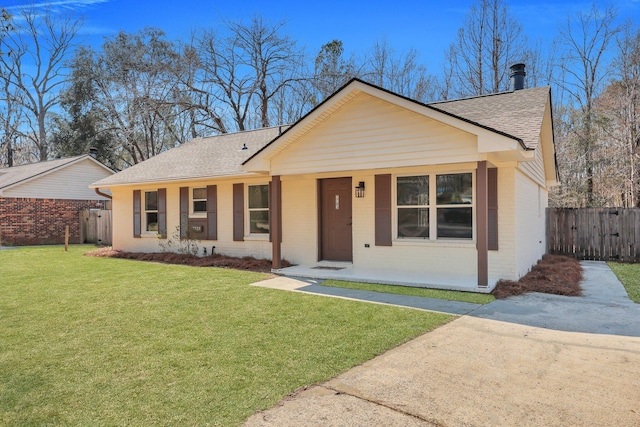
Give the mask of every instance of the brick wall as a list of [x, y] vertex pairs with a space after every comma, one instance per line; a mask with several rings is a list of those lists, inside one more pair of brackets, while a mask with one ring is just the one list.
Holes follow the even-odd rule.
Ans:
[[52, 244], [64, 244], [65, 226], [69, 225], [70, 243], [80, 243], [80, 228], [79, 211], [88, 208], [100, 208], [105, 203], [97, 200], [73, 200], [22, 198], [0, 198], [0, 237], [2, 245], [29, 245]]

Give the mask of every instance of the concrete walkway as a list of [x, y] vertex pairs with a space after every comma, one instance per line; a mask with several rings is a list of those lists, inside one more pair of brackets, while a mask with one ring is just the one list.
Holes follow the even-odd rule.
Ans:
[[606, 263], [594, 261], [583, 261], [584, 276], [582, 286], [584, 295], [580, 297], [569, 297], [538, 293], [531, 293], [495, 301], [485, 305], [436, 299], [321, 286], [316, 280], [278, 277], [254, 285], [318, 294], [328, 296], [435, 311], [458, 315], [466, 315], [563, 331], [632, 336], [640, 337], [640, 305], [629, 300], [625, 289]]
[[640, 306], [629, 299], [625, 289], [606, 263], [594, 261], [583, 261], [583, 280], [581, 284], [583, 291], [583, 297], [568, 297], [537, 293], [526, 294], [492, 302], [473, 311], [472, 316], [556, 330], [640, 337]]
[[308, 387], [293, 394], [271, 409], [258, 412], [247, 420], [246, 426], [484, 426], [595, 426], [599, 425], [640, 426], [640, 316], [639, 305], [629, 302], [623, 287], [604, 263], [585, 262], [584, 297], [566, 297], [532, 294], [507, 299], [476, 307], [438, 302], [427, 299], [392, 299], [351, 291], [342, 293], [305, 282], [276, 277], [259, 285], [327, 295], [459, 314], [469, 310], [462, 317], [346, 372], [323, 384]]

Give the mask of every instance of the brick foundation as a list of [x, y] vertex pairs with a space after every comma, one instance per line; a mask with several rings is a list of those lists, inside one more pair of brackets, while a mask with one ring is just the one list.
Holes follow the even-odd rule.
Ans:
[[0, 242], [4, 245], [28, 245], [63, 244], [65, 237], [65, 227], [69, 225], [69, 243], [81, 243], [79, 211], [90, 208], [100, 208], [105, 203], [97, 200], [73, 200], [22, 198], [0, 198]]

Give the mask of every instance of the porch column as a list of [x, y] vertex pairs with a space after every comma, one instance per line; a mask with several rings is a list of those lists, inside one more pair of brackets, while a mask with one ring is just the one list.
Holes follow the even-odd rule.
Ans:
[[272, 249], [272, 269], [281, 269], [281, 250], [282, 232], [281, 193], [281, 183], [280, 176], [278, 175], [272, 177], [270, 199], [270, 220]]
[[477, 281], [479, 287], [488, 287], [488, 182], [487, 161], [481, 161], [477, 163], [476, 180], [476, 220], [477, 228], [476, 232], [477, 244]]

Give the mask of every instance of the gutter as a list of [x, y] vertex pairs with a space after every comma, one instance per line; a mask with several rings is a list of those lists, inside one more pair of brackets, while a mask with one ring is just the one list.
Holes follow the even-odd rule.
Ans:
[[101, 192], [99, 188], [94, 188], [95, 193], [110, 200], [112, 199], [112, 196], [105, 193]]

